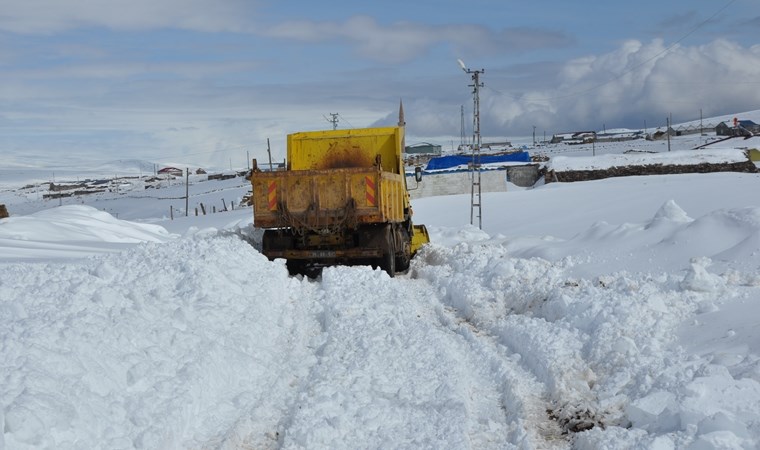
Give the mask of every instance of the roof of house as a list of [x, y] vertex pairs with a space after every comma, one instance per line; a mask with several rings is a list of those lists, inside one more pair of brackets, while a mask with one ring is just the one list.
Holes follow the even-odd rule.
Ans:
[[419, 143], [413, 144], [406, 147], [414, 148], [412, 147], [442, 147], [439, 145], [433, 144], [425, 142], [421, 142]]
[[181, 169], [174, 167], [167, 167], [163, 168], [158, 171], [159, 173], [172, 172], [177, 171], [182, 172], [182, 169]]
[[[758, 124], [751, 120], [738, 120], [738, 124], [742, 126], [743, 127], [751, 127], [758, 126]], [[732, 127], [733, 125], [733, 120], [727, 120], [729, 121], [725, 121], [718, 125], [718, 126], [723, 125], [727, 125], [725, 126]]]

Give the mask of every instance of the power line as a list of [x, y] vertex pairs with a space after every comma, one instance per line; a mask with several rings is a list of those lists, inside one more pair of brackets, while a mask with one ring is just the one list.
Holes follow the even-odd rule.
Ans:
[[223, 148], [219, 148], [212, 150], [189, 153], [164, 154], [162, 155], [152, 155], [152, 158], [157, 159], [165, 159], [175, 157], [195, 156], [211, 154], [219, 152], [223, 152], [237, 150], [241, 150], [252, 147], [258, 145], [264, 146], [265, 144], [262, 142], [253, 144], [227, 147]]
[[340, 118], [345, 122], [352, 128], [357, 128], [351, 124], [344, 116], [340, 115]]

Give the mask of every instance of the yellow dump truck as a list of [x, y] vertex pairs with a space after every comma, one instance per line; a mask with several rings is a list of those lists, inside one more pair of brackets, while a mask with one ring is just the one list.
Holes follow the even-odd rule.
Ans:
[[[254, 226], [265, 229], [262, 244], [263, 253], [270, 259], [284, 258], [291, 273], [313, 273], [312, 269], [334, 264], [357, 265], [370, 265], [381, 268], [391, 275], [408, 268], [412, 257], [421, 246], [429, 241], [426, 227], [412, 224], [412, 212], [403, 164], [404, 126], [392, 127], [303, 132], [288, 135], [286, 166], [284, 170], [262, 171], [254, 160], [251, 174]], [[419, 171], [414, 174], [420, 180]]]

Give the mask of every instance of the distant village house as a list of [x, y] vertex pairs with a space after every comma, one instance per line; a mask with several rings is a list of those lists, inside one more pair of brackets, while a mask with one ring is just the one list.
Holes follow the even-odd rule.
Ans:
[[442, 146], [423, 142], [421, 143], [415, 144], [405, 147], [404, 153], [409, 155], [414, 154], [424, 154], [441, 155], [442, 151]]
[[715, 130], [717, 136], [743, 136], [760, 135], [760, 125], [750, 120], [738, 120], [734, 119], [734, 121], [728, 121], [722, 122], [716, 126]]
[[593, 131], [581, 131], [579, 132], [562, 133], [553, 135], [550, 142], [554, 144], [559, 143], [563, 143], [571, 145], [576, 144], [591, 143], [595, 138], [597, 134]]
[[184, 174], [183, 170], [178, 168], [172, 167], [166, 167], [159, 170], [158, 169], [158, 174], [172, 175], [175, 176], [181, 176]]

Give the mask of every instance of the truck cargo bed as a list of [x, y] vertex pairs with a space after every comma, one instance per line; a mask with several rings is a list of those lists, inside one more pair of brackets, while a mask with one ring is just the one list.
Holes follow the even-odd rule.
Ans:
[[402, 175], [379, 170], [375, 167], [320, 170], [294, 170], [253, 173], [252, 179], [254, 214], [254, 226], [261, 228], [290, 228], [314, 231], [338, 226], [355, 227], [360, 224], [377, 223], [397, 223], [406, 220], [403, 201], [406, 188]]

